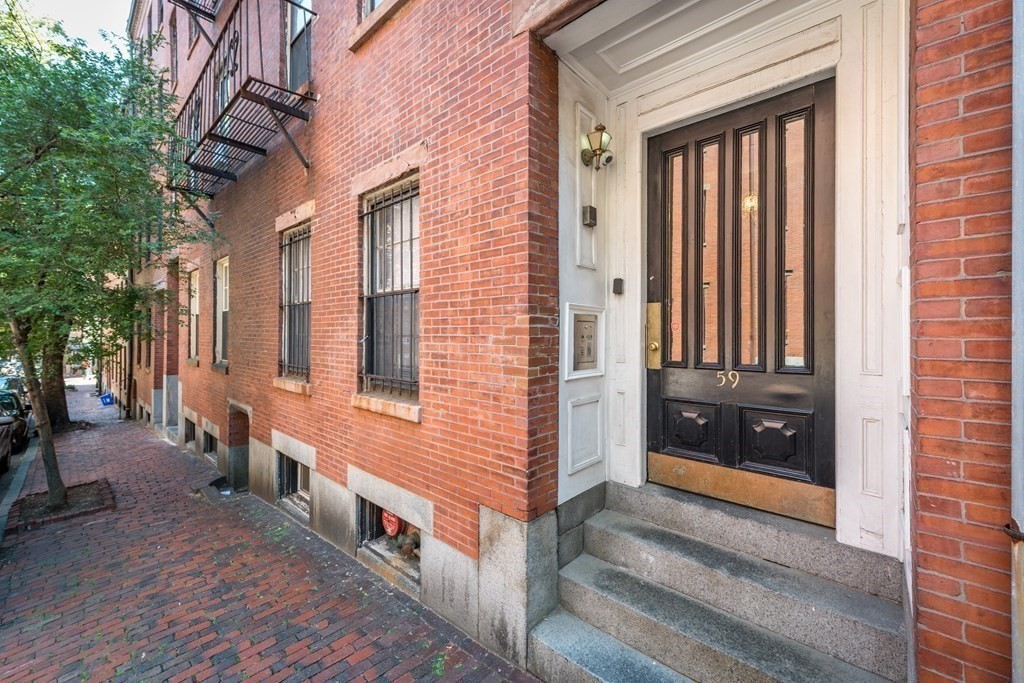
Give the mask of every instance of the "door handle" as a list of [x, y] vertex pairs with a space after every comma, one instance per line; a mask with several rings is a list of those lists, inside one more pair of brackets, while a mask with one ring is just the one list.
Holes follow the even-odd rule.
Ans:
[[660, 343], [662, 332], [662, 306], [660, 302], [647, 303], [646, 314], [646, 339], [647, 343], [646, 356], [646, 365], [648, 369], [660, 369], [662, 360], [661, 354]]

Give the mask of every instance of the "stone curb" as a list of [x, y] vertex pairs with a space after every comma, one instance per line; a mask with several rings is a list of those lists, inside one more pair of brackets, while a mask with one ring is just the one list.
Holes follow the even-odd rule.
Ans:
[[5, 535], [10, 510], [15, 501], [19, 498], [30, 466], [37, 456], [39, 448], [39, 438], [34, 437], [21, 460], [17, 470], [12, 478], [9, 488], [0, 505], [0, 542], [2, 542]]

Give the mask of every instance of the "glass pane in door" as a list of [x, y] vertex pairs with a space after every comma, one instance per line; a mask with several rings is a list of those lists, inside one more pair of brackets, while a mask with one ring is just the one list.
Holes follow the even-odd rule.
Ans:
[[737, 144], [737, 186], [739, 202], [736, 213], [737, 248], [736, 262], [738, 271], [736, 275], [736, 363], [738, 367], [758, 368], [763, 367], [761, 362], [762, 336], [761, 313], [763, 271], [761, 248], [761, 128], [755, 128], [739, 133]]
[[686, 148], [667, 156], [667, 172], [668, 204], [667, 211], [669, 250], [669, 268], [667, 288], [669, 292], [668, 310], [669, 322], [668, 334], [669, 338], [668, 362], [685, 363], [686, 289], [685, 274], [685, 195], [686, 191], [685, 172]]
[[722, 363], [721, 342], [721, 317], [722, 298], [721, 263], [722, 191], [721, 185], [722, 143], [719, 138], [699, 144], [697, 190], [698, 203], [697, 232], [697, 250], [699, 280], [697, 284], [698, 312], [698, 365], [709, 367], [720, 367]]
[[807, 132], [806, 113], [782, 120], [782, 207], [783, 215], [781, 241], [782, 268], [781, 281], [783, 306], [780, 339], [782, 368], [809, 368], [807, 353], [809, 324], [807, 306], [808, 267], [807, 262], [809, 257], [808, 242], [807, 147], [806, 142]]

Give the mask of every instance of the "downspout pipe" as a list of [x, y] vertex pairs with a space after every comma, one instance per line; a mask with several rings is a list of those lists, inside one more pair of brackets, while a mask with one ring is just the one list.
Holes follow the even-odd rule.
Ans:
[[1011, 538], [1012, 558], [1011, 592], [1012, 606], [1012, 657], [1013, 681], [1024, 681], [1024, 535], [1021, 528], [1024, 523], [1024, 0], [1013, 0], [1012, 33], [1012, 134], [1011, 167], [1012, 178], [1011, 249], [1011, 337], [1011, 520], [1006, 529]]

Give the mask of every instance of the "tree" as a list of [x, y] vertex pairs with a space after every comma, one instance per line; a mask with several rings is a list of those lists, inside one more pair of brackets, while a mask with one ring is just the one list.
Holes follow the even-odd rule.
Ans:
[[184, 218], [173, 195], [165, 191], [163, 179], [178, 171], [171, 154], [176, 147], [173, 104], [151, 59], [152, 44], [115, 46], [111, 55], [91, 50], [82, 41], [69, 38], [59, 25], [29, 19], [16, 0], [4, 0], [0, 22], [0, 311], [10, 329], [10, 340], [21, 358], [38, 427], [51, 508], [66, 505], [66, 491], [61, 479], [53, 442], [51, 417], [67, 420], [60, 369], [71, 331], [84, 331], [87, 353], [96, 358], [108, 354], [129, 339], [134, 328], [145, 329], [141, 316], [160, 296], [152, 287], [136, 284], [130, 273], [162, 264], [162, 259], [182, 241], [207, 237], [206, 232]]

